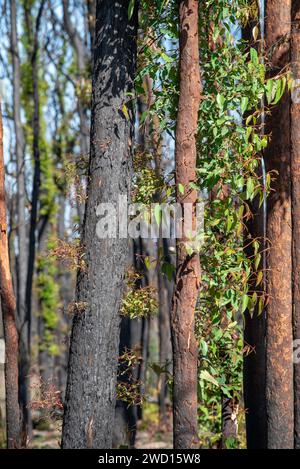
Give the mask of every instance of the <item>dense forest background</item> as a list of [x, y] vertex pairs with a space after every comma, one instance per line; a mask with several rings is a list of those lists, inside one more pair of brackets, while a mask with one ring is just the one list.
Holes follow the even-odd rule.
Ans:
[[[0, 161], [0, 365], [0, 446], [14, 448], [174, 448], [300, 448], [300, 375], [297, 350], [300, 337], [300, 204], [300, 156], [299, 35], [300, 1], [291, 0], [1, 0], [0, 92], [3, 124]], [[130, 201], [148, 207], [157, 229], [151, 236], [143, 236], [139, 230], [148, 219], [140, 219], [133, 236], [98, 239], [99, 203], [117, 204], [124, 193]], [[169, 237], [161, 232], [165, 207], [175, 203], [192, 207], [192, 224], [196, 221], [196, 205], [201, 201], [204, 229], [195, 236], [175, 236], [174, 219]]]

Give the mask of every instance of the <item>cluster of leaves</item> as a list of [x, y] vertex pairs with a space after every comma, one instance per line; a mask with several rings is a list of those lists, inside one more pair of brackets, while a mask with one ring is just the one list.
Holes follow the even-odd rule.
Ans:
[[138, 349], [130, 349], [126, 348], [122, 355], [119, 357], [118, 370], [117, 395], [118, 399], [124, 402], [129, 406], [134, 405], [141, 405], [143, 397], [141, 393], [141, 382], [135, 378], [135, 370], [140, 363], [142, 358]]
[[164, 189], [164, 178], [157, 174], [156, 170], [152, 166], [152, 154], [148, 152], [144, 152], [142, 148], [136, 147], [134, 157], [134, 170], [133, 193], [133, 201], [136, 203], [141, 203], [147, 205], [152, 204], [155, 199], [156, 194]]
[[58, 261], [66, 266], [69, 270], [74, 271], [80, 270], [83, 271], [86, 269], [85, 255], [83, 246], [80, 245], [80, 241], [78, 238], [71, 241], [57, 239], [49, 251], [49, 255], [53, 257]]
[[[264, 305], [264, 292], [252, 291], [249, 286], [255, 281], [257, 287], [262, 283], [263, 274], [259, 270], [261, 257], [259, 240], [248, 238], [247, 243], [253, 244], [254, 258], [249, 258], [245, 250], [245, 223], [251, 216], [250, 205], [254, 198], [258, 197], [261, 205], [270, 189], [271, 175], [266, 174], [266, 183], [258, 175], [261, 153], [268, 144], [268, 136], [263, 134], [261, 124], [262, 100], [265, 96], [268, 104], [275, 105], [280, 99], [286, 87], [286, 77], [279, 76], [270, 81], [265, 78], [265, 67], [256, 50], [238, 37], [237, 20], [241, 28], [248, 19], [249, 8], [253, 10], [253, 3], [242, 0], [221, 0], [217, 2], [207, 0], [200, 12], [200, 47], [203, 89], [203, 97], [200, 111], [198, 131], [198, 160], [199, 190], [210, 198], [205, 213], [205, 249], [201, 252], [202, 286], [198, 310], [198, 335], [200, 343], [201, 362], [199, 379], [200, 401], [200, 425], [216, 435], [220, 429], [221, 395], [236, 398], [242, 390], [243, 348], [242, 314], [248, 309], [252, 313], [257, 304], [260, 313]], [[213, 412], [207, 413], [209, 407]]]
[[155, 289], [149, 285], [145, 286], [141, 286], [140, 281], [142, 277], [140, 273], [129, 271], [127, 275], [127, 291], [123, 298], [122, 307], [121, 305], [120, 313], [122, 316], [126, 316], [132, 319], [144, 317], [148, 317], [157, 314], [158, 308], [156, 294]]
[[[199, 421], [202, 432], [210, 437], [203, 443], [213, 445], [221, 430], [221, 397], [239, 398], [242, 389], [243, 347], [243, 315], [247, 309], [252, 314], [255, 308], [261, 313], [266, 300], [262, 284], [263, 273], [260, 269], [261, 261], [260, 239], [251, 239], [246, 230], [247, 221], [251, 218], [251, 204], [256, 197], [261, 206], [270, 190], [272, 174], [266, 174], [264, 178], [260, 176], [261, 154], [268, 144], [269, 137], [263, 133], [262, 104], [263, 99], [270, 106], [276, 105], [289, 84], [287, 76], [281, 74], [267, 80], [263, 56], [241, 38], [241, 29], [251, 20], [258, 20], [252, 31], [254, 43], [259, 35], [258, 16], [259, 8], [256, 0], [206, 0], [199, 10], [200, 62], [203, 88], [199, 118], [197, 144], [197, 163], [198, 183], [193, 185], [206, 200], [204, 246], [200, 253], [202, 272], [201, 291], [197, 307], [196, 330], [200, 345], [199, 388]], [[140, 44], [139, 72], [136, 84], [137, 96], [145, 94], [145, 81], [151, 80], [153, 98], [140, 118], [142, 124], [158, 117], [161, 134], [174, 136], [178, 95], [178, 3], [174, 1], [154, 0], [142, 3], [141, 25], [146, 33]], [[253, 256], [249, 258], [245, 245], [252, 246]]]
[[[57, 313], [59, 302], [59, 287], [56, 280], [57, 272], [57, 266], [54, 258], [52, 257], [41, 254], [38, 259], [37, 266], [38, 271], [37, 282], [37, 291], [39, 303], [39, 313], [43, 318], [44, 326], [43, 341], [40, 345], [41, 350], [47, 350], [52, 355], [56, 355], [60, 352], [55, 341], [56, 334], [56, 330], [58, 326], [58, 317]], [[51, 250], [55, 243], [55, 239], [48, 238], [47, 248]]]
[[61, 391], [57, 390], [54, 384], [50, 382], [44, 382], [41, 377], [31, 386], [32, 398], [29, 405], [32, 410], [40, 412], [41, 418], [44, 421], [48, 421], [54, 423], [61, 420], [63, 416], [63, 411], [64, 409], [61, 395]]
[[136, 79], [136, 90], [137, 96], [144, 96], [145, 92], [145, 81], [150, 80], [152, 85], [151, 88], [152, 98], [140, 119], [140, 124], [155, 117], [159, 119], [160, 133], [167, 132], [172, 138], [175, 127], [178, 96], [178, 33], [177, 29], [178, 7], [177, 3], [173, 0], [142, 0], [140, 7], [141, 12], [140, 23], [141, 29], [145, 32], [144, 36], [140, 39], [138, 60], [139, 72]]
[[[243, 351], [242, 314], [247, 310], [253, 311], [257, 303], [261, 313], [265, 301], [264, 292], [250, 291], [249, 285], [254, 282], [257, 288], [261, 283], [263, 275], [259, 270], [261, 257], [259, 241], [248, 239], [247, 243], [253, 244], [254, 257], [250, 260], [245, 251], [245, 222], [251, 217], [250, 206], [254, 198], [258, 197], [261, 205], [270, 189], [271, 174], [266, 175], [265, 182], [258, 176], [261, 154], [268, 144], [268, 136], [263, 134], [261, 125], [262, 101], [264, 97], [269, 105], [276, 105], [286, 88], [287, 80], [285, 76], [278, 76], [268, 81], [265, 76], [265, 67], [257, 51], [240, 38], [240, 28], [258, 13], [257, 2], [242, 0], [207, 0], [200, 10], [200, 50], [203, 90], [198, 129], [198, 153], [197, 170], [199, 178], [197, 188], [203, 197], [209, 197], [205, 213], [205, 237], [204, 248], [201, 253], [202, 287], [197, 310], [197, 333], [200, 345], [201, 362], [199, 380], [200, 413], [199, 418], [201, 427], [216, 435], [220, 430], [221, 394], [234, 398], [241, 392]], [[177, 65], [178, 58], [176, 2], [152, 2], [144, 6], [147, 12], [146, 27], [151, 33], [143, 45], [143, 52], [136, 90], [143, 92], [143, 80], [148, 76], [152, 79], [154, 100], [142, 116], [142, 121], [158, 116], [161, 131], [173, 134], [177, 109], [178, 87]], [[258, 36], [258, 26], [254, 26], [253, 36]], [[157, 19], [160, 14], [162, 19], [158, 25]], [[163, 14], [160, 8], [163, 3], [164, 7]]]

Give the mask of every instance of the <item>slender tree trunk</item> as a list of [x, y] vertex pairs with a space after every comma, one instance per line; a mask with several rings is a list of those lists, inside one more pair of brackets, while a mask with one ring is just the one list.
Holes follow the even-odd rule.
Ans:
[[[32, 98], [33, 102], [33, 111], [32, 122], [33, 136], [32, 149], [34, 164], [33, 184], [32, 189], [30, 223], [29, 244], [26, 291], [26, 312], [28, 328], [27, 336], [28, 338], [28, 349], [30, 354], [31, 330], [32, 308], [32, 294], [34, 273], [35, 269], [36, 247], [36, 235], [38, 216], [39, 199], [41, 178], [40, 157], [40, 113], [38, 75], [39, 34], [42, 15], [45, 3], [45, 0], [41, 0], [35, 23], [35, 27], [33, 39], [32, 51], [30, 55], [33, 92]], [[31, 33], [32, 22], [30, 16], [30, 10], [24, 4], [25, 12], [25, 19], [28, 37], [30, 37]]]
[[[244, 398], [246, 426], [247, 446], [248, 449], [263, 449], [267, 447], [267, 427], [266, 404], [266, 311], [258, 312], [258, 307], [256, 307], [252, 315], [247, 310], [245, 313], [244, 341], [248, 351], [244, 355], [244, 371], [243, 375], [244, 383]], [[252, 215], [251, 219], [247, 221], [245, 233], [245, 251], [249, 259], [254, 259], [254, 251], [252, 241], [258, 238], [260, 245], [261, 262], [259, 267], [263, 272], [263, 281], [261, 285], [256, 286], [256, 277], [250, 287], [251, 291], [257, 291], [258, 297], [266, 291], [266, 232], [267, 202], [266, 195], [263, 203], [260, 207], [258, 196], [249, 205]], [[258, 48], [260, 43], [263, 48], [263, 42], [258, 43], [254, 40], [252, 31], [257, 21], [250, 20], [242, 30], [243, 39], [247, 41], [248, 48], [253, 47]], [[257, 177], [264, 178], [265, 168], [264, 158], [262, 154], [260, 165], [257, 171]], [[264, 133], [264, 113], [261, 119], [262, 129]], [[263, 41], [263, 31], [260, 31], [259, 41]], [[260, 16], [264, 13], [260, 11]]]
[[[178, 449], [197, 447], [198, 442], [197, 409], [197, 372], [198, 348], [194, 332], [194, 317], [200, 282], [200, 267], [199, 256], [196, 252], [188, 256], [185, 245], [186, 239], [183, 235], [183, 238], [177, 240], [176, 248], [177, 252], [177, 265], [175, 289], [173, 297], [173, 303], [171, 324], [172, 332], [174, 383], [173, 395], [174, 447]], [[175, 173], [177, 201], [183, 206], [187, 203], [194, 204], [194, 223], [196, 217], [195, 213], [197, 197], [197, 192], [190, 187], [190, 183], [196, 180], [196, 143], [195, 139], [201, 94], [198, 36], [198, 0], [179, 0], [179, 7], [180, 75], [180, 92], [176, 132], [175, 162], [176, 166]], [[184, 192], [179, 185], [183, 186]]]
[[[168, 292], [165, 278], [160, 269], [157, 274], [158, 278], [159, 315], [159, 358], [160, 366], [167, 371], [169, 361], [170, 357], [171, 345], [170, 316], [170, 306], [168, 298]], [[167, 410], [166, 401], [168, 394], [167, 377], [167, 373], [162, 373], [159, 382], [159, 408], [160, 420], [163, 425], [167, 422]], [[160, 238], [158, 243], [159, 249], [163, 249], [163, 240]]]
[[[166, 368], [171, 357], [172, 353], [170, 319], [170, 307], [168, 295], [168, 288], [166, 276], [162, 273], [161, 266], [158, 264], [157, 275], [158, 294], [159, 314], [158, 318], [159, 336], [159, 361], [161, 367]], [[154, 154], [154, 160], [156, 176], [159, 179], [162, 175], [162, 137], [160, 134], [159, 121], [158, 116], [154, 113], [152, 123], [152, 127], [147, 138], [151, 137], [151, 144]], [[159, 380], [159, 387], [158, 391], [160, 420], [162, 424], [166, 424], [167, 418], [166, 400], [168, 392], [166, 373], [162, 373]], [[165, 249], [165, 243], [160, 230], [157, 242], [157, 258], [165, 258], [165, 261], [171, 261], [165, 257], [170, 257]], [[153, 81], [148, 75], [146, 80], [148, 99], [148, 107], [150, 108], [154, 103], [155, 99], [153, 93]], [[162, 196], [159, 190], [155, 197], [157, 203], [162, 203]]]
[[[279, 103], [272, 111], [272, 115], [266, 121], [267, 126], [266, 131], [272, 133], [271, 142], [266, 152], [266, 166], [268, 171], [277, 171], [276, 178], [272, 186], [273, 190], [268, 199], [267, 237], [270, 243], [270, 248], [268, 258], [268, 274], [267, 283], [268, 293], [266, 343], [267, 350], [266, 367], [266, 396], [268, 439], [268, 448], [293, 448], [294, 440], [294, 416], [292, 343], [293, 339], [292, 328], [292, 233], [291, 229], [292, 221], [291, 215], [290, 126], [290, 98], [287, 91]], [[291, 4], [291, 0], [266, 0], [266, 49], [269, 53], [270, 75], [278, 74], [290, 61]]]
[[30, 366], [28, 348], [28, 327], [26, 313], [26, 298], [27, 256], [27, 240], [25, 214], [26, 197], [25, 188], [24, 161], [24, 138], [21, 120], [21, 102], [20, 95], [21, 89], [20, 66], [20, 61], [18, 48], [17, 25], [17, 13], [15, 0], [10, 0], [11, 28], [11, 48], [13, 71], [13, 108], [15, 135], [15, 148], [17, 167], [17, 225], [18, 247], [17, 301], [18, 311], [18, 327], [20, 334], [20, 346], [19, 379], [20, 403], [21, 404], [23, 417], [23, 431], [26, 431], [26, 427], [30, 429], [31, 425], [30, 413], [28, 408], [29, 396], [29, 372]]
[[[85, 248], [86, 268], [78, 274], [77, 293], [77, 301], [85, 306], [75, 314], [73, 323], [70, 352], [62, 444], [63, 448], [111, 448], [116, 399], [115, 390], [116, 383], [119, 345], [119, 308], [122, 295], [125, 269], [128, 257], [128, 243], [126, 239], [113, 238], [99, 239], [96, 234], [97, 217], [96, 210], [100, 203], [117, 203], [119, 194], [130, 195], [130, 186], [132, 171], [131, 150], [134, 126], [134, 117], [132, 108], [128, 103], [128, 93], [132, 92], [136, 61], [137, 7], [131, 19], [128, 18], [129, 1], [97, 0], [94, 57], [91, 143], [88, 196], [84, 223], [82, 244]], [[122, 113], [122, 108], [126, 102], [129, 118]]]
[[[251, 316], [248, 310], [245, 314], [244, 342], [248, 350], [244, 357], [244, 392], [247, 444], [247, 449], [263, 449], [267, 447], [267, 427], [266, 404], [266, 314], [265, 310], [259, 315], [257, 306]], [[265, 235], [263, 227], [264, 221], [263, 207], [259, 207], [259, 202], [256, 198], [251, 205], [252, 219], [247, 222], [247, 232], [245, 235], [246, 252], [249, 258], [253, 258], [254, 254], [253, 247], [250, 240], [259, 239], [262, 252], [265, 248], [263, 240]], [[260, 295], [264, 286], [260, 285], [256, 288], [255, 285], [251, 285], [251, 289], [258, 289], [257, 294]], [[263, 261], [259, 268], [266, 269]], [[261, 253], [263, 260], [266, 253]], [[249, 240], [247, 233], [251, 236]], [[265, 277], [266, 272], [262, 273]]]
[[[83, 41], [79, 35], [71, 20], [69, 10], [69, 0], [62, 0], [63, 8], [64, 25], [76, 54], [79, 79], [85, 79], [91, 61], [90, 59], [90, 55], [87, 50]], [[88, 120], [87, 107], [80, 96], [77, 98], [77, 104], [80, 128], [80, 137], [79, 141], [80, 147], [81, 158], [87, 156], [89, 151], [89, 125]], [[90, 34], [94, 34], [93, 27], [91, 30], [91, 22], [95, 22], [95, 0], [89, 1], [87, 0], [88, 14]], [[80, 222], [80, 226], [82, 226], [84, 214], [84, 204], [78, 201], [77, 205]], [[83, 183], [85, 178], [81, 178]], [[91, 18], [94, 13], [94, 19]]]
[[18, 397], [18, 334], [15, 321], [16, 302], [13, 290], [12, 280], [9, 261], [6, 213], [5, 194], [5, 173], [3, 149], [3, 132], [1, 108], [0, 102], [0, 295], [3, 319], [3, 323], [5, 342], [5, 373], [6, 395], [6, 414], [7, 436], [7, 448], [16, 448], [20, 446], [21, 426], [20, 413]]
[[5, 440], [5, 432], [6, 434], [5, 423], [6, 419], [5, 417], [6, 413], [5, 386], [5, 343], [3, 327], [3, 322], [1, 304], [0, 300], [0, 444]]
[[[133, 448], [135, 443], [137, 418], [137, 408], [135, 404], [130, 405], [122, 400], [117, 400], [115, 415], [115, 420], [113, 436], [113, 447], [116, 448], [124, 447]], [[121, 321], [120, 336], [119, 353], [121, 357], [127, 350], [132, 349], [132, 340], [131, 336], [132, 322], [129, 317], [122, 317]], [[132, 382], [132, 375], [131, 371], [126, 371], [127, 364], [119, 366], [118, 382], [130, 385]]]
[[[300, 340], [300, 98], [299, 89], [292, 95], [291, 108], [291, 163], [292, 197], [292, 215], [293, 237], [293, 328], [294, 340]], [[293, 77], [295, 81], [295, 87], [299, 86], [300, 78], [300, 0], [292, 0], [292, 15], [291, 60]], [[300, 363], [294, 363], [294, 392], [295, 430], [294, 441], [296, 449], [300, 449]]]
[[87, 8], [88, 20], [88, 24], [90, 39], [91, 49], [93, 53], [93, 47], [95, 31], [95, 26], [96, 8], [96, 4], [95, 0], [86, 0]]
[[[42, 384], [46, 390], [53, 381], [54, 368], [54, 359], [53, 354], [50, 353], [49, 348], [49, 344], [47, 341], [47, 326], [46, 320], [43, 313], [43, 302], [38, 293], [38, 306], [39, 314], [37, 319], [37, 323], [39, 342], [38, 356], [39, 372], [42, 382]], [[53, 229], [53, 225], [50, 221], [47, 215], [45, 215], [45, 219], [43, 224], [43, 228], [40, 229], [38, 237], [38, 257], [45, 255], [47, 251], [47, 243]], [[43, 265], [42, 270], [38, 265], [37, 270], [37, 279], [41, 274], [49, 275], [47, 271], [48, 266]]]

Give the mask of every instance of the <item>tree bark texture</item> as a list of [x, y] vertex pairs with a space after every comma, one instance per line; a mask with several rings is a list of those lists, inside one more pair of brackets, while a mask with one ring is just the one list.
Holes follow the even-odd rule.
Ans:
[[[265, 308], [260, 315], [257, 306], [252, 315], [247, 310], [244, 315], [244, 340], [247, 351], [244, 355], [244, 373], [243, 375], [247, 446], [248, 449], [263, 449], [267, 447], [267, 428], [266, 405], [266, 313]], [[254, 259], [254, 251], [252, 241], [258, 238], [260, 245], [261, 262], [258, 269], [263, 272], [263, 282], [257, 286], [255, 277], [249, 286], [252, 291], [256, 291], [258, 296], [264, 295], [266, 288], [266, 250], [267, 246], [266, 233], [267, 205], [267, 199], [265, 198], [263, 203], [260, 207], [259, 200], [257, 196], [249, 205], [252, 216], [247, 222], [244, 237], [245, 251], [249, 259]], [[254, 40], [252, 31], [257, 22], [250, 18], [248, 22], [243, 29], [242, 34], [243, 39], [247, 42], [249, 48], [252, 47], [258, 49], [263, 46], [262, 39], [263, 32], [260, 31], [259, 42]], [[257, 177], [263, 178], [265, 171], [265, 164], [263, 154], [257, 173]], [[264, 133], [264, 114], [261, 119], [262, 129]], [[262, 101], [262, 107], [265, 105]]]
[[[62, 448], [111, 448], [116, 399], [116, 388], [119, 345], [119, 309], [124, 283], [124, 272], [128, 257], [128, 243], [126, 239], [111, 238], [99, 239], [96, 234], [97, 215], [96, 210], [100, 203], [109, 202], [117, 205], [119, 194], [130, 196], [130, 185], [132, 174], [132, 146], [134, 117], [127, 93], [132, 92], [136, 63], [137, 7], [131, 19], [127, 18], [129, 1], [97, 0], [94, 52], [91, 140], [88, 193], [84, 223], [82, 244], [85, 250], [86, 267], [78, 275], [76, 301], [84, 305], [74, 316], [71, 339], [62, 444]], [[123, 113], [124, 103], [128, 108], [128, 116]]]
[[[197, 373], [198, 347], [194, 332], [194, 317], [200, 282], [200, 267], [199, 256], [196, 252], [188, 256], [185, 245], [186, 238], [177, 239], [176, 247], [177, 257], [176, 279], [173, 299], [171, 325], [172, 333], [174, 385], [173, 394], [173, 401], [174, 447], [178, 449], [198, 447], [197, 408]], [[182, 206], [186, 203], [191, 203], [196, 210], [197, 192], [190, 187], [190, 183], [196, 180], [196, 139], [197, 125], [201, 94], [198, 36], [198, 0], [180, 0], [179, 5], [179, 25], [180, 59], [179, 71], [180, 77], [180, 88], [175, 143], [175, 175], [177, 200]], [[183, 185], [184, 193], [178, 188]], [[193, 216], [195, 222], [195, 209]]]
[[[27, 336], [28, 342], [28, 349], [30, 354], [32, 307], [32, 295], [34, 274], [35, 270], [36, 248], [36, 234], [38, 218], [41, 179], [40, 156], [40, 100], [39, 95], [38, 72], [39, 31], [40, 33], [41, 20], [45, 4], [45, 0], [41, 0], [35, 22], [35, 29], [34, 29], [32, 49], [30, 55], [32, 83], [32, 99], [33, 103], [32, 126], [33, 135], [32, 140], [32, 151], [34, 163], [34, 168], [31, 201], [30, 227], [29, 238], [27, 277], [26, 286], [26, 317], [28, 328]], [[25, 22], [27, 30], [27, 34], [30, 36], [32, 25], [30, 6], [24, 4], [25, 16]]]
[[[259, 315], [257, 306], [251, 316], [248, 310], [245, 313], [245, 319], [244, 340], [247, 351], [244, 356], [244, 392], [247, 444], [247, 449], [262, 449], [267, 447], [267, 429], [266, 406], [266, 314], [265, 310]], [[247, 223], [247, 232], [245, 235], [246, 252], [248, 256], [253, 258], [254, 254], [253, 246], [250, 240], [259, 239], [262, 259], [264, 260], [265, 250], [263, 222], [263, 207], [259, 207], [259, 202], [256, 198], [251, 205], [252, 218]], [[253, 284], [249, 287], [256, 290], [258, 295], [261, 295], [265, 285], [254, 286]], [[264, 261], [262, 261], [258, 269], [265, 269]], [[266, 273], [264, 270], [263, 274], [265, 278]]]
[[[300, 95], [299, 90], [300, 72], [300, 0], [292, 0], [292, 18], [291, 53], [291, 65], [293, 77], [295, 81], [295, 88], [292, 94], [291, 107], [291, 169], [292, 191], [292, 215], [293, 237], [293, 328], [294, 340], [300, 340]], [[295, 425], [294, 434], [295, 449], [300, 449], [300, 363], [294, 363], [294, 421]]]
[[19, 383], [20, 399], [20, 404], [22, 408], [23, 420], [23, 431], [31, 427], [31, 423], [30, 412], [28, 408], [29, 398], [29, 364], [28, 341], [28, 327], [26, 313], [26, 289], [27, 267], [27, 239], [25, 213], [26, 199], [25, 184], [24, 161], [24, 137], [21, 119], [21, 87], [20, 62], [18, 46], [17, 25], [17, 12], [15, 0], [10, 0], [11, 32], [11, 36], [10, 41], [12, 58], [13, 74], [13, 109], [15, 136], [15, 152], [17, 167], [17, 226], [18, 248], [17, 300], [17, 307], [18, 311], [17, 322], [18, 329], [20, 333]]
[[[293, 448], [294, 430], [293, 366], [292, 357], [292, 247], [291, 187], [290, 128], [290, 97], [287, 91], [278, 105], [272, 110], [272, 114], [266, 119], [266, 131], [271, 134], [271, 142], [266, 151], [266, 165], [267, 171], [275, 171], [271, 194], [268, 199], [267, 237], [269, 241], [267, 287], [268, 297], [266, 335], [266, 402], [267, 414], [268, 448], [275, 449], [281, 449]], [[269, 76], [273, 76], [281, 72], [290, 62], [291, 0], [266, 0], [266, 49], [270, 66]]]
[[20, 446], [20, 414], [18, 396], [18, 334], [15, 321], [16, 306], [9, 261], [7, 225], [7, 218], [5, 196], [5, 173], [3, 149], [3, 128], [2, 123], [1, 102], [0, 104], [0, 295], [2, 312], [5, 343], [5, 375], [6, 397], [6, 415], [7, 437], [7, 447], [10, 449], [16, 448]]

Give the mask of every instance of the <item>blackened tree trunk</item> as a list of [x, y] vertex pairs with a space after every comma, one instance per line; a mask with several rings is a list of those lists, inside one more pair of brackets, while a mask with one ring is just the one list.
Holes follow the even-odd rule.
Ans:
[[[69, 362], [62, 444], [62, 448], [111, 448], [116, 398], [115, 393], [119, 346], [119, 309], [124, 280], [124, 272], [128, 256], [128, 243], [126, 239], [111, 238], [99, 239], [96, 234], [96, 226], [97, 222], [96, 209], [100, 203], [110, 202], [117, 205], [119, 194], [130, 195], [130, 185], [132, 172], [131, 151], [133, 135], [134, 117], [127, 93], [132, 92], [136, 61], [137, 9], [129, 20], [128, 13], [129, 1], [97, 0], [94, 52], [91, 140], [91, 149], [89, 171], [88, 197], [84, 222], [82, 244], [85, 250], [86, 268], [78, 274], [77, 293], [77, 300], [82, 306], [75, 314], [72, 331]], [[123, 112], [126, 103], [128, 114]]]
[[[184, 236], [177, 240], [176, 246], [177, 256], [177, 268], [171, 320], [173, 355], [173, 367], [174, 378], [173, 401], [174, 447], [179, 449], [196, 447], [198, 443], [197, 408], [197, 372], [198, 348], [194, 332], [194, 317], [200, 282], [200, 262], [198, 253], [188, 254], [185, 245], [187, 240]], [[197, 192], [190, 187], [190, 183], [196, 180], [196, 144], [195, 137], [197, 129], [198, 114], [201, 96], [200, 68], [199, 61], [198, 34], [198, 0], [180, 0], [179, 5], [180, 75], [180, 92], [176, 131], [175, 166], [175, 176], [177, 200], [182, 206], [188, 202], [194, 206], [193, 222], [196, 218], [195, 212], [197, 197]]]
[[[298, 87], [300, 80], [300, 0], [292, 0], [292, 15], [291, 60], [293, 77], [295, 81], [295, 91], [292, 95], [291, 108], [291, 163], [292, 197], [292, 215], [293, 237], [293, 328], [294, 340], [300, 340], [300, 95]], [[300, 363], [294, 363], [294, 392], [295, 430], [294, 441], [296, 449], [300, 449]]]
[[238, 400], [233, 398], [229, 398], [223, 394], [221, 401], [222, 409], [222, 449], [228, 449], [229, 445], [235, 442], [236, 445], [238, 435], [238, 422], [237, 415], [238, 417], [239, 404]]
[[[266, 121], [266, 131], [272, 133], [271, 142], [266, 152], [266, 166], [268, 171], [277, 171], [276, 179], [272, 186], [273, 190], [268, 199], [267, 237], [269, 241], [267, 288], [268, 293], [266, 341], [267, 352], [266, 359], [266, 398], [268, 441], [268, 448], [293, 448], [294, 440], [294, 414], [292, 344], [293, 339], [292, 328], [292, 242], [291, 191], [290, 124], [290, 95], [286, 92], [278, 105], [272, 110], [272, 114]], [[276, 75], [290, 63], [291, 0], [266, 0], [266, 49], [269, 53], [270, 76]]]
[[[244, 392], [247, 444], [247, 449], [263, 449], [267, 447], [267, 429], [266, 406], [266, 314], [265, 309], [260, 315], [257, 306], [253, 313], [245, 312], [245, 320], [244, 339], [246, 350], [244, 357]], [[250, 240], [259, 239], [262, 259], [265, 259], [266, 253], [264, 239], [264, 208], [259, 206], [259, 202], [256, 198], [250, 206], [252, 217], [247, 223], [247, 232], [245, 235], [246, 252], [249, 258], [254, 258], [254, 251]], [[251, 286], [251, 290], [257, 290], [257, 295], [262, 295], [265, 284], [261, 284], [256, 287], [256, 278]], [[265, 278], [265, 263], [261, 261], [260, 269], [263, 269], [263, 275]]]
[[[137, 418], [137, 406], [134, 404], [128, 405], [128, 403], [118, 399], [116, 404], [115, 417], [115, 422], [113, 432], [113, 447], [116, 448], [124, 447], [133, 448], [135, 443]], [[121, 320], [120, 336], [119, 353], [120, 357], [128, 350], [132, 349], [132, 339], [131, 335], [132, 329], [132, 322], [130, 318], [125, 316]], [[121, 363], [119, 366], [118, 375], [118, 381], [130, 387], [133, 381], [133, 377], [132, 370], [128, 369], [128, 364]]]
[[[244, 338], [245, 346], [247, 351], [244, 355], [244, 397], [246, 426], [247, 446], [248, 449], [263, 449], [267, 447], [267, 428], [266, 405], [266, 313], [265, 308], [260, 315], [257, 306], [251, 315], [249, 311], [245, 311], [244, 324]], [[256, 278], [253, 278], [250, 287], [251, 291], [256, 291], [258, 296], [264, 295], [266, 288], [266, 250], [267, 246], [266, 235], [267, 201], [265, 194], [263, 203], [261, 207], [257, 196], [249, 205], [252, 216], [246, 223], [245, 238], [245, 251], [249, 259], [254, 259], [255, 254], [252, 241], [258, 239], [260, 246], [261, 262], [259, 266], [259, 271], [262, 270], [263, 276], [262, 284], [256, 285]], [[252, 32], [256, 22], [250, 19], [243, 29], [243, 39], [246, 40], [249, 47], [254, 47], [258, 49], [260, 44], [263, 48], [263, 31], [260, 31], [259, 43], [254, 40]], [[262, 154], [260, 165], [257, 171], [257, 176], [264, 180], [265, 166], [264, 157]], [[264, 112], [261, 119], [262, 131], [264, 133]]]
[[28, 406], [29, 398], [29, 373], [28, 332], [26, 312], [26, 293], [27, 261], [27, 241], [25, 211], [26, 200], [25, 187], [24, 158], [24, 138], [21, 120], [21, 89], [20, 62], [18, 46], [17, 27], [17, 13], [15, 0], [10, 0], [11, 32], [11, 48], [13, 72], [13, 107], [15, 138], [15, 149], [17, 168], [17, 227], [18, 249], [17, 297], [18, 321], [18, 328], [20, 332], [20, 351], [19, 374], [20, 403], [22, 408], [23, 420], [23, 430], [26, 431], [26, 427], [30, 427], [30, 414]]
[[[171, 346], [170, 314], [170, 306], [169, 302], [167, 280], [159, 268], [157, 275], [158, 279], [158, 288], [159, 310], [159, 358], [160, 366], [166, 371], [161, 374], [159, 382], [159, 406], [160, 422], [164, 425], [167, 421], [167, 408], [166, 403], [168, 395], [167, 374], [170, 370]], [[158, 247], [160, 251], [163, 251], [163, 239], [160, 237], [158, 241]]]
[[19, 447], [21, 443], [21, 424], [18, 394], [18, 334], [15, 321], [16, 306], [9, 261], [8, 241], [5, 196], [5, 172], [3, 150], [3, 132], [1, 108], [0, 102], [0, 296], [3, 319], [3, 323], [5, 343], [5, 375], [6, 397], [6, 416], [7, 438], [7, 447], [11, 449]]

